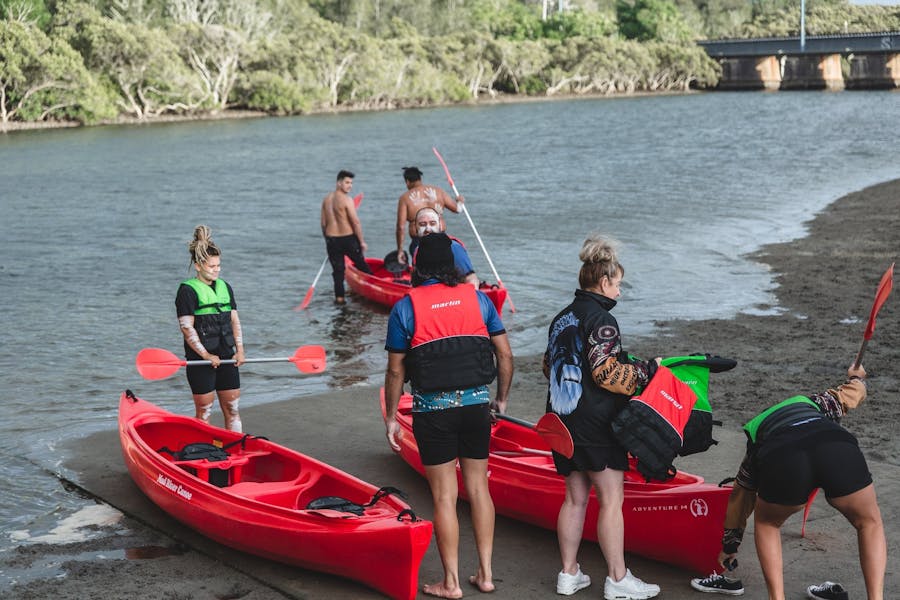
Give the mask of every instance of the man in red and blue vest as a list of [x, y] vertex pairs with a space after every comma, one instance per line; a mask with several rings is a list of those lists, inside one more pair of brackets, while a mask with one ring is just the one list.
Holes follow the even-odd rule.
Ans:
[[[462, 284], [454, 263], [451, 240], [446, 234], [438, 232], [422, 237], [417, 251], [411, 291], [393, 307], [389, 320], [386, 344], [388, 363], [385, 378], [385, 421], [387, 438], [392, 449], [398, 452], [401, 432], [396, 416], [404, 381], [409, 380], [413, 397], [413, 431], [433, 497], [435, 529], [444, 570], [442, 581], [424, 587], [424, 593], [442, 597], [462, 597], [458, 569], [459, 536], [456, 509], [458, 493], [456, 462], [460, 465], [469, 498], [479, 562], [478, 572], [468, 579], [483, 592], [494, 591], [491, 567], [494, 524], [494, 507], [488, 490], [487, 465], [491, 432], [491, 409], [505, 413], [513, 372], [512, 353], [504, 326], [492, 302], [473, 286]], [[497, 392], [492, 402], [488, 385], [497, 377]]]

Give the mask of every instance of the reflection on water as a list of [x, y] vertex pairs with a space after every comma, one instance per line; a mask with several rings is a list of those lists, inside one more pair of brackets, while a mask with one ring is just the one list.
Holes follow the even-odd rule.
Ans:
[[[359, 297], [350, 292], [347, 305], [336, 306], [331, 321], [329, 339], [334, 341], [334, 349], [332, 353], [333, 364], [342, 366], [332, 370], [329, 387], [338, 389], [369, 382], [372, 376], [379, 371], [378, 348], [383, 348], [386, 332], [389, 309]], [[382, 352], [381, 370], [383, 371], [386, 354]]]

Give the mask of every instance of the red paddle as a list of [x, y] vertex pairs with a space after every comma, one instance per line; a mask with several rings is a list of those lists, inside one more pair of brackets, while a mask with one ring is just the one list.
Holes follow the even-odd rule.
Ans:
[[[319, 269], [301, 304], [294, 308], [294, 310], [302, 310], [307, 308], [311, 300], [316, 285], [325, 267], [328, 262], [328, 258], [326, 257]], [[353, 199], [356, 208], [358, 208], [363, 198], [364, 194], [360, 193]]]
[[861, 345], [854, 363], [854, 369], [860, 366], [867, 343], [874, 333], [876, 321], [876, 316], [890, 294], [892, 289], [892, 283], [894, 263], [892, 263], [890, 267], [886, 270], [881, 279], [877, 289], [875, 298]]
[[[206, 365], [212, 364], [210, 360], [193, 360], [189, 361], [181, 359], [171, 352], [158, 348], [145, 348], [138, 353], [135, 362], [139, 374], [146, 379], [157, 380], [166, 378], [174, 374], [183, 366]], [[324, 347], [311, 345], [299, 347], [291, 357], [246, 359], [245, 363], [278, 362], [287, 361], [293, 363], [299, 371], [306, 373], [315, 373], [323, 371], [326, 366], [326, 359]], [[221, 364], [235, 364], [235, 359], [221, 360]]]
[[[472, 229], [474, 234], [482, 249], [494, 275], [500, 287], [505, 287], [501, 280], [482, 240], [466, 207], [465, 203], [460, 203], [461, 210], [465, 215]], [[446, 177], [456, 197], [460, 196], [446, 164], [443, 158], [436, 148], [437, 147], [433, 147], [433, 152], [436, 156], [444, 169]], [[511, 312], [516, 312], [512, 299], [507, 290], [507, 300], [509, 304]]]
[[571, 434], [559, 417], [554, 413], [547, 413], [541, 417], [536, 425], [524, 420], [513, 417], [500, 413], [494, 413], [497, 419], [505, 420], [535, 430], [554, 451], [568, 458], [572, 458], [574, 451], [574, 446]]

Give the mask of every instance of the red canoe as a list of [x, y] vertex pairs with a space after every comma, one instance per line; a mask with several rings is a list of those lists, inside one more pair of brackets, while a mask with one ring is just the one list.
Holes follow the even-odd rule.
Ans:
[[[410, 600], [416, 597], [419, 566], [432, 537], [432, 523], [417, 519], [405, 502], [390, 494], [381, 496], [372, 506], [365, 507], [379, 490], [374, 486], [319, 461], [269, 441], [207, 425], [194, 418], [172, 414], [125, 391], [119, 401], [119, 431], [124, 460], [135, 483], [157, 505], [176, 519], [221, 544], [266, 558], [359, 581], [395, 599]], [[196, 442], [226, 447], [228, 459], [216, 461], [206, 459], [178, 460], [163, 449], [177, 451]], [[339, 497], [354, 503], [359, 515], [334, 508], [308, 508], [309, 502], [327, 497]]]
[[[408, 293], [411, 285], [409, 272], [396, 275], [385, 269], [383, 259], [371, 258], [365, 258], [373, 274], [364, 273], [356, 268], [348, 258], [346, 264], [345, 278], [350, 288], [355, 293], [374, 302], [391, 307]], [[480, 288], [492, 301], [499, 314], [502, 314], [502, 307], [507, 297], [507, 291], [504, 287], [482, 284]]]
[[[625, 474], [625, 496], [623, 508], [625, 527], [625, 551], [687, 569], [696, 574], [706, 574], [723, 569], [717, 562], [723, 531], [723, 522], [731, 487], [705, 483], [702, 477], [683, 472], [666, 482], [646, 482], [633, 468]], [[534, 430], [521, 424], [499, 419], [493, 427], [489, 461], [489, 488], [497, 513], [555, 531], [559, 511], [565, 496], [565, 479], [556, 473], [548, 446]], [[420, 473], [424, 472], [412, 431], [411, 396], [404, 394], [397, 417], [403, 431], [400, 454], [404, 460]], [[598, 506], [596, 498], [592, 491], [583, 533], [584, 540], [596, 541]], [[461, 475], [458, 470], [461, 497], [466, 497]], [[381, 401], [384, 412], [384, 392], [382, 388]]]

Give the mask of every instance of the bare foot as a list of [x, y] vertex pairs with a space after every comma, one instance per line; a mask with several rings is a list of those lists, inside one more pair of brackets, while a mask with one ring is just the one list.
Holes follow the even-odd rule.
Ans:
[[443, 598], [454, 599], [458, 599], [464, 597], [461, 588], [457, 587], [454, 589], [447, 588], [443, 582], [423, 586], [423, 592], [427, 595]]
[[477, 575], [473, 575], [469, 577], [469, 583], [476, 587], [483, 593], [490, 593], [495, 591], [495, 587], [492, 581], [488, 580], [483, 580]]

